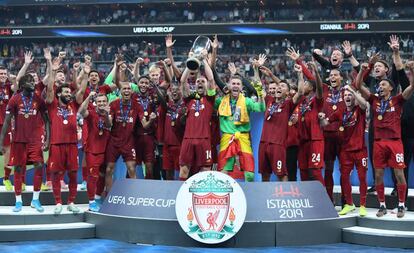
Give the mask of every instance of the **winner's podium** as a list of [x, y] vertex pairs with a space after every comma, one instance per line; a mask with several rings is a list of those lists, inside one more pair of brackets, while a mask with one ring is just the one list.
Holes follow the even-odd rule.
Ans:
[[[321, 184], [317, 182], [270, 182], [268, 183], [239, 183], [246, 197], [247, 209], [245, 218], [241, 228], [232, 238], [215, 246], [222, 247], [251, 247], [322, 244], [342, 242], [342, 228], [356, 226], [356, 219], [352, 216], [340, 218]], [[86, 221], [96, 225], [96, 237], [124, 241], [133, 243], [184, 246], [208, 246], [190, 238], [183, 230], [177, 220], [176, 209], [176, 201], [177, 193], [184, 182], [174, 181], [134, 180], [122, 179], [115, 182], [99, 213], [86, 213]], [[189, 225], [199, 219], [191, 208], [184, 208]], [[238, 213], [230, 212], [232, 223], [241, 218]]]

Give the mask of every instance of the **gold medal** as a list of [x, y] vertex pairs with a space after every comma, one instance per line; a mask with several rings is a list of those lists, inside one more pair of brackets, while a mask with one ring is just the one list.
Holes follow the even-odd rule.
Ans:
[[146, 110], [144, 113], [144, 116], [148, 116], [148, 112]]
[[196, 116], [194, 117], [199, 117], [200, 114], [197, 110], [194, 115]]
[[233, 121], [233, 117], [231, 115], [229, 118], [230, 121]]
[[337, 110], [337, 105], [333, 105], [332, 108], [333, 110]]
[[63, 120], [63, 124], [67, 125], [68, 124], [68, 120], [64, 119], [66, 120]]
[[99, 132], [100, 137], [101, 136], [103, 135], [103, 131], [101, 129]]
[[301, 121], [304, 122], [305, 120], [304, 116], [303, 118], [302, 116]]
[[344, 131], [344, 127], [342, 126], [340, 126], [339, 129], [339, 131], [343, 132]]
[[29, 114], [25, 113], [27, 114], [24, 114], [24, 118], [28, 119], [29, 118]]
[[292, 120], [291, 122], [290, 120], [288, 123], [288, 126], [292, 126], [293, 124]]
[[378, 117], [378, 120], [381, 120], [379, 121], [383, 120], [383, 116], [382, 115], [378, 115], [377, 119]]
[[171, 126], [174, 127], [175, 125], [175, 121], [171, 121]]
[[267, 118], [268, 122], [271, 118], [271, 116], [268, 116]]
[[123, 122], [122, 125], [124, 127], [126, 127], [126, 122]]

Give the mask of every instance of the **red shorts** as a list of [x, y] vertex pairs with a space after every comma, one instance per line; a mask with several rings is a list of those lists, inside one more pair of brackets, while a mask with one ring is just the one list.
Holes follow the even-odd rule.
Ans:
[[105, 172], [105, 166], [104, 168], [105, 162], [105, 154], [103, 153], [99, 154], [95, 154], [87, 152], [86, 153], [84, 157], [86, 158], [86, 167], [87, 165], [89, 175], [96, 177], [100, 176], [99, 175], [99, 171]]
[[154, 163], [155, 161], [155, 137], [152, 135], [139, 135], [137, 138], [135, 148], [136, 146], [136, 159], [138, 164], [141, 164], [142, 162], [147, 163]]
[[36, 163], [42, 163], [44, 162], [43, 158], [42, 145], [41, 143], [12, 143], [11, 145], [10, 158], [9, 165], [12, 166], [23, 166]]
[[211, 143], [210, 139], [183, 139], [180, 152], [180, 156], [179, 161], [180, 165], [186, 165], [194, 167], [198, 167], [209, 166], [212, 164], [211, 149]]
[[50, 146], [48, 163], [48, 167], [51, 172], [66, 171], [66, 170], [73, 171], [78, 170], [78, 151], [77, 144], [73, 143], [68, 143], [66, 144], [51, 144]]
[[95, 167], [98, 168], [104, 165], [105, 165], [105, 154], [103, 153], [99, 154], [89, 153], [91, 152], [86, 152], [84, 158], [85, 156], [86, 162], [86, 166], [89, 168]]
[[395, 169], [404, 169], [406, 166], [404, 162], [404, 154], [403, 147], [402, 143], [400, 139], [396, 140], [375, 140], [373, 146], [373, 165], [375, 169], [383, 169], [389, 167]]
[[[10, 130], [10, 126], [9, 129], [9, 130], [4, 137], [4, 141], [3, 146], [10, 146], [12, 137], [11, 138], [12, 134]], [[0, 125], [0, 129], [2, 129], [3, 125]]]
[[362, 150], [352, 151], [341, 151], [339, 156], [340, 166], [341, 173], [349, 173], [353, 170], [354, 166], [359, 170], [363, 169], [366, 170], [368, 169], [368, 155], [367, 150], [368, 149], [364, 148]]
[[272, 172], [278, 176], [287, 176], [286, 159], [286, 147], [278, 144], [268, 143], [260, 143], [259, 148], [259, 173], [263, 174], [264, 173], [271, 174]]
[[115, 163], [118, 159], [121, 155], [122, 156], [124, 161], [127, 162], [132, 161], [136, 161], [136, 152], [133, 143], [126, 143], [123, 145], [119, 147], [113, 144], [113, 142], [109, 141], [107, 146], [106, 149], [105, 155], [107, 164], [108, 163]]
[[302, 169], [316, 168], [319, 169], [324, 167], [324, 141], [322, 140], [317, 140], [313, 141], [301, 142], [299, 146], [298, 159], [299, 168]]
[[179, 170], [179, 160], [180, 150], [180, 146], [174, 145], [173, 146], [164, 144], [163, 147], [163, 159], [162, 161], [164, 170]]
[[324, 160], [327, 161], [335, 161], [337, 156], [338, 157], [339, 157], [340, 149], [341, 146], [339, 138], [333, 137], [325, 137], [324, 148]]

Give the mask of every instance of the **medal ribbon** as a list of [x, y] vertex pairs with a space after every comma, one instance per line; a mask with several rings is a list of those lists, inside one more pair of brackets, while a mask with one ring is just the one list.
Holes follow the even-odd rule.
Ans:
[[340, 98], [340, 90], [332, 89], [331, 90], [331, 104], [335, 105], [339, 102]]
[[99, 131], [103, 131], [104, 126], [104, 122], [100, 116], [98, 122], [98, 127]]
[[389, 103], [392, 98], [392, 96], [390, 96], [387, 100], [381, 99], [380, 110], [379, 114], [382, 116], [383, 115], [384, 115], [389, 106]]
[[63, 118], [63, 120], [67, 120], [69, 114], [69, 110], [67, 108], [59, 107], [58, 106], [58, 110], [61, 114]]
[[21, 96], [22, 98], [24, 109], [25, 114], [29, 114], [31, 107], [32, 109], [33, 95], [30, 95], [30, 99], [28, 103], [27, 101], [27, 97], [22, 94]]
[[301, 105], [301, 115], [303, 118], [306, 112], [311, 110], [311, 109], [310, 105], [313, 100], [315, 96], [314, 95], [308, 100], [306, 97], [303, 101]]
[[139, 97], [139, 102], [143, 107], [144, 111], [148, 111], [149, 99], [148, 97], [144, 98], [140, 96]]
[[344, 126], [348, 125], [349, 120], [353, 117], [354, 111], [354, 110], [349, 112], [347, 111], [346, 111], [343, 113], [342, 124]]
[[201, 101], [198, 99], [196, 99], [195, 102], [195, 111], [198, 112], [200, 111], [201, 105]]
[[171, 121], [175, 121], [178, 117], [179, 111], [181, 108], [182, 103], [178, 102], [179, 103], [173, 104], [170, 108], [170, 117]]
[[120, 102], [120, 110], [121, 118], [124, 124], [125, 123], [126, 123], [128, 119], [128, 117], [131, 107], [131, 101], [130, 99], [127, 106], [127, 110], [125, 112], [123, 109], [123, 104], [121, 99]]

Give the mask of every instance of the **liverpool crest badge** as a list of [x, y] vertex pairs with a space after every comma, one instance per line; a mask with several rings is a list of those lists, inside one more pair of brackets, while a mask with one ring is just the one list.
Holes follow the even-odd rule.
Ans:
[[178, 221], [183, 230], [191, 237], [196, 240], [204, 243], [213, 244], [219, 243], [227, 240], [234, 236], [240, 229], [244, 222], [246, 214], [246, 201], [244, 193], [238, 183], [230, 177], [220, 172], [209, 171], [196, 174], [187, 180], [181, 187], [177, 195], [176, 204], [176, 213]]

